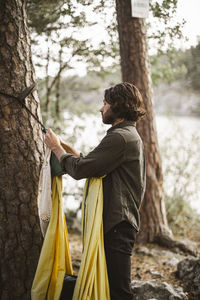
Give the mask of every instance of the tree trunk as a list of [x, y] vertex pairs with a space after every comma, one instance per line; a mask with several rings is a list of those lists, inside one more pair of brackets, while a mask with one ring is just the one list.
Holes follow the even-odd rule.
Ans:
[[48, 113], [50, 109], [50, 91], [51, 93], [50, 86], [49, 77], [49, 73], [48, 69], [49, 71], [50, 55], [50, 49], [48, 45], [48, 47], [46, 61], [46, 77], [45, 81], [46, 87], [46, 104], [45, 102], [46, 112]]
[[[56, 116], [59, 121], [60, 117], [60, 97], [61, 81], [61, 73], [58, 73], [58, 76], [56, 84], [56, 101], [55, 108]], [[62, 55], [63, 51], [62, 50], [62, 45], [61, 48], [59, 52], [59, 64], [61, 70], [62, 67]]]
[[145, 21], [144, 19], [134, 18], [131, 15], [131, 0], [116, 0], [118, 28], [120, 43], [121, 68], [123, 81], [131, 82], [137, 86], [143, 97], [144, 107], [146, 110], [146, 117], [138, 123], [138, 130], [144, 142], [147, 165], [147, 183], [145, 196], [141, 208], [141, 229], [138, 237], [138, 241], [143, 242], [151, 242], [155, 240], [158, 235], [172, 235], [168, 227], [166, 216], [165, 205], [163, 195], [163, 183], [160, 157], [159, 152], [156, 129], [154, 121], [154, 111], [152, 101], [151, 84], [149, 72], [147, 49]]
[[[0, 279], [0, 300], [15, 299], [30, 299], [30, 291], [36, 268], [40, 252], [42, 242], [42, 238], [39, 225], [37, 206], [37, 194], [39, 174], [41, 163], [41, 158], [44, 153], [41, 128], [36, 122], [22, 107], [15, 99], [0, 94], [0, 136], [1, 140], [0, 145], [1, 149], [0, 166], [0, 198], [0, 252], [1, 256], [0, 265], [1, 272]], [[0, 0], [0, 91], [9, 94], [17, 96], [19, 92], [32, 84], [35, 80], [31, 56], [29, 33], [26, 24], [26, 17], [23, 0]], [[39, 101], [37, 92], [33, 92], [25, 101], [27, 105], [36, 116], [40, 115], [39, 108]]]

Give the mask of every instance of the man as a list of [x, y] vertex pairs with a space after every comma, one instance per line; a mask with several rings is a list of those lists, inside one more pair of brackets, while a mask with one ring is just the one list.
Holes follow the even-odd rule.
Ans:
[[102, 108], [100, 109], [103, 123], [112, 125], [98, 146], [85, 157], [81, 156], [77, 151], [70, 146], [61, 142], [59, 138], [49, 129], [46, 135], [45, 142], [56, 155], [60, 161], [63, 171], [78, 180], [84, 178], [106, 176], [103, 180], [103, 194], [104, 204], [103, 213], [104, 243], [109, 281], [111, 300], [128, 300], [132, 299], [130, 287], [130, 279], [131, 255], [137, 232], [139, 231], [139, 208], [144, 195], [145, 187], [145, 161], [143, 144], [139, 135], [136, 129], [136, 121], [144, 115], [144, 111], [141, 107], [142, 103], [142, 98], [140, 93], [134, 85], [129, 83], [120, 83], [106, 90]]

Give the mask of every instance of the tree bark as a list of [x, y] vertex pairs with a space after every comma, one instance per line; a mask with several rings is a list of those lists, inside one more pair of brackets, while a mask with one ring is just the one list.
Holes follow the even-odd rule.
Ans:
[[[36, 268], [40, 252], [42, 242], [42, 238], [39, 225], [37, 206], [37, 194], [39, 174], [44, 148], [43, 150], [42, 132], [40, 127], [36, 122], [22, 107], [15, 99], [0, 94], [0, 145], [1, 149], [0, 166], [0, 250], [1, 255], [0, 266], [1, 271], [0, 278], [0, 299], [4, 300], [11, 299], [30, 299], [30, 291]], [[26, 16], [23, 0], [0, 0], [0, 91], [9, 94], [17, 96], [21, 91], [35, 82], [34, 72], [31, 58], [31, 54], [29, 34], [26, 24]], [[35, 115], [40, 116], [39, 100], [36, 90], [25, 100], [26, 104]]]
[[154, 110], [152, 102], [152, 98], [151, 83], [149, 71], [146, 37], [145, 19], [133, 18], [131, 15], [131, 0], [116, 0], [118, 28], [120, 43], [121, 68], [123, 81], [131, 82], [138, 87], [143, 97], [143, 101], [147, 116], [138, 123], [138, 129], [144, 143], [146, 156], [147, 170], [147, 183], [145, 196], [141, 208], [141, 228], [138, 237], [138, 242], [153, 242], [157, 236], [163, 235], [172, 236], [171, 231], [169, 230], [167, 221], [163, 193], [163, 182], [160, 156], [157, 138], [156, 128], [154, 120]]

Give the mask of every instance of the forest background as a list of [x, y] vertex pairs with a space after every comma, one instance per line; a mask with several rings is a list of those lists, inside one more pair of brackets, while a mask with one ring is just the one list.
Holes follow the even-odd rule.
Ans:
[[[74, 145], [77, 149], [86, 154], [97, 144], [103, 136], [107, 128], [102, 125], [98, 111], [102, 103], [104, 89], [121, 81], [119, 49], [116, 25], [115, 10], [112, 0], [109, 4], [103, 1], [75, 1], [69, 5], [64, 1], [41, 3], [36, 2], [28, 5], [29, 25], [31, 31], [33, 59], [38, 79], [38, 87], [43, 117], [46, 127], [51, 127], [65, 140]], [[151, 73], [151, 78], [153, 85], [153, 97], [156, 114], [156, 121], [163, 168], [165, 200], [169, 225], [175, 234], [181, 236], [191, 236], [191, 231], [199, 218], [200, 186], [198, 178], [200, 155], [198, 149], [200, 138], [198, 130], [199, 126], [200, 106], [200, 41], [196, 37], [196, 45], [190, 47], [183, 35], [185, 20], [176, 21], [177, 1], [161, 1], [163, 6], [159, 6], [157, 1], [152, 1], [150, 15], [147, 20]], [[64, 176], [64, 205], [67, 219], [74, 218], [80, 219], [80, 208], [82, 189], [84, 181], [75, 182], [68, 176]], [[182, 48], [184, 41], [187, 46]]]
[[[175, 0], [150, 0], [149, 19], [132, 18], [130, 0], [105, 1], [101, 0], [67, 0], [49, 1], [1, 0], [0, 5], [0, 133], [1, 140], [0, 175], [1, 184], [0, 189], [0, 250], [1, 256], [0, 299], [30, 299], [30, 292], [43, 241], [39, 224], [37, 200], [39, 176], [44, 156], [44, 135], [39, 124], [16, 100], [24, 89], [37, 82], [39, 87], [27, 97], [24, 102], [37, 119], [42, 117], [45, 126], [53, 128], [66, 141], [85, 154], [98, 144], [108, 128], [102, 124], [99, 111], [102, 104], [104, 89], [123, 80], [133, 82], [140, 90], [143, 96], [143, 104], [147, 112], [146, 117], [137, 123], [137, 128], [144, 142], [147, 165], [147, 188], [140, 212], [141, 216], [140, 232], [137, 237], [137, 243], [149, 244], [154, 242], [158, 247], [163, 246], [171, 250], [197, 255], [197, 248], [199, 244], [199, 160], [199, 125], [200, 103], [199, 99], [200, 45], [198, 38], [191, 48], [183, 35], [184, 20], [177, 19], [176, 15], [184, 2]], [[63, 198], [67, 220], [80, 229], [80, 205], [84, 181], [74, 181], [67, 175], [63, 176], [64, 186]], [[142, 268], [140, 259], [136, 258], [132, 275], [137, 276], [137, 266], [147, 275], [149, 268]], [[76, 250], [81, 254], [80, 234]], [[198, 242], [197, 244], [185, 241], [185, 237]], [[173, 272], [166, 269], [166, 277], [171, 276]], [[77, 257], [77, 253], [73, 252], [72, 259]], [[164, 265], [159, 263], [159, 268], [163, 269]], [[191, 30], [190, 39], [195, 30]]]

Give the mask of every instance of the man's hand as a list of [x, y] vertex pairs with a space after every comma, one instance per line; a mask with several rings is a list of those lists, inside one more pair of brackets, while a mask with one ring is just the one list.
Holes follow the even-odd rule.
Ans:
[[66, 154], [66, 152], [61, 145], [61, 142], [59, 137], [50, 129], [49, 128], [45, 136], [45, 143], [54, 153], [57, 157], [59, 161], [61, 157], [61, 156], [65, 154]]
[[45, 136], [45, 144], [52, 150], [50, 151], [55, 151], [56, 149], [60, 148], [61, 145], [60, 138], [50, 129], [49, 128]]
[[68, 144], [63, 142], [51, 129], [48, 129], [48, 130], [45, 136], [45, 143], [55, 154], [60, 161], [61, 156], [67, 153], [69, 153], [77, 157], [80, 157], [80, 153], [78, 152], [72, 147]]

